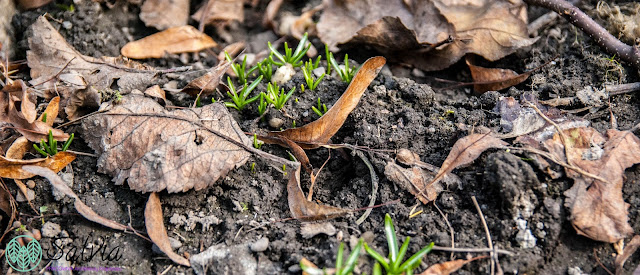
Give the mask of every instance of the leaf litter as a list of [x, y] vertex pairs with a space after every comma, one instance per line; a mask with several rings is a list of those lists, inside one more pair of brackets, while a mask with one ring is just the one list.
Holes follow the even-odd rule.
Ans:
[[428, 71], [444, 69], [456, 62], [467, 53], [473, 53], [482, 56], [487, 60], [494, 61], [514, 52], [518, 49], [533, 44], [537, 39], [528, 37], [526, 5], [520, 1], [459, 1], [441, 0], [437, 1], [417, 0], [411, 1], [395, 0], [391, 1], [373, 0], [369, 1], [347, 0], [326, 0], [326, 7], [317, 25], [318, 35], [332, 50], [336, 50], [339, 44], [368, 44], [394, 59]]

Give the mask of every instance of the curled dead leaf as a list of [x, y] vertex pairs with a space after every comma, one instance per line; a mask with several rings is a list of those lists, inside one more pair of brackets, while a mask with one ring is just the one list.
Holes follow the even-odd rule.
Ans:
[[480, 259], [486, 258], [489, 256], [480, 256], [465, 260], [461, 259], [449, 261], [432, 265], [426, 270], [418, 275], [448, 275], [458, 270], [463, 266], [468, 263]]
[[199, 190], [212, 185], [231, 170], [244, 164], [249, 157], [249, 153], [237, 144], [243, 144], [247, 147], [251, 147], [251, 141], [239, 127], [224, 105], [218, 104], [210, 104], [201, 108], [167, 111], [154, 100], [138, 94], [131, 94], [122, 98], [121, 103], [109, 107], [109, 111], [83, 120], [84, 138], [99, 155], [98, 163], [99, 171], [113, 175], [116, 184], [122, 184], [126, 181], [132, 189], [142, 192], [158, 192], [166, 189], [170, 193], [187, 191], [193, 188]]
[[177, 254], [172, 250], [164, 224], [161, 203], [156, 192], [150, 194], [148, 201], [145, 208], [145, 223], [149, 237], [158, 247], [163, 252], [173, 261], [178, 264], [186, 266], [190, 266], [189, 260]]
[[[298, 128], [294, 128], [276, 132], [269, 132], [268, 136], [275, 138], [284, 137], [296, 143], [304, 149], [310, 149], [317, 148], [321, 144], [325, 144], [342, 126], [347, 117], [355, 107], [371, 82], [376, 76], [386, 62], [386, 58], [378, 56], [368, 59], [360, 68], [347, 89], [339, 99], [320, 119]], [[286, 146], [286, 144], [281, 145]]]
[[68, 152], [60, 152], [55, 155], [44, 158], [31, 159], [27, 160], [12, 159], [0, 156], [0, 177], [15, 179], [27, 179], [32, 177], [35, 175], [22, 168], [26, 166], [35, 166], [47, 168], [57, 173], [70, 163], [75, 159], [75, 154]]
[[474, 81], [474, 91], [479, 94], [489, 91], [498, 91], [518, 84], [523, 82], [531, 75], [532, 71], [524, 72], [526, 73], [519, 74], [512, 70], [497, 68], [487, 68], [474, 65], [468, 57], [465, 61], [471, 72], [472, 77]]
[[212, 68], [204, 75], [193, 80], [186, 85], [181, 91], [190, 95], [191, 96], [195, 97], [199, 95], [202, 96], [208, 95], [214, 93], [221, 79], [225, 73], [230, 67], [232, 63], [224, 59]]
[[194, 26], [186, 25], [188, 26], [173, 27], [138, 40], [126, 44], [121, 50], [121, 54], [126, 57], [135, 59], [154, 58], [162, 58], [167, 53], [174, 53], [197, 52], [209, 48], [217, 46], [217, 44], [212, 38], [193, 27]]
[[287, 186], [289, 208], [294, 218], [302, 220], [319, 220], [332, 218], [344, 215], [349, 212], [349, 210], [331, 206], [317, 204], [317, 203], [307, 200], [304, 195], [300, 186], [300, 169], [299, 167], [294, 171], [290, 172], [289, 179]]

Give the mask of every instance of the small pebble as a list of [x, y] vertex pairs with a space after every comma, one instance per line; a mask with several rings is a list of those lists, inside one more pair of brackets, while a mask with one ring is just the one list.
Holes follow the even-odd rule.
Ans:
[[30, 180], [26, 182], [27, 187], [31, 189], [35, 188], [35, 181], [31, 180]]
[[63, 28], [67, 29], [68, 30], [72, 28], [73, 26], [73, 24], [72, 23], [68, 21], [64, 21], [62, 24]]
[[266, 251], [269, 245], [269, 241], [268, 238], [264, 237], [260, 239], [251, 244], [250, 247], [251, 251], [256, 252], [262, 252]]
[[270, 118], [268, 122], [270, 127], [277, 129], [281, 128], [285, 121], [279, 118]]

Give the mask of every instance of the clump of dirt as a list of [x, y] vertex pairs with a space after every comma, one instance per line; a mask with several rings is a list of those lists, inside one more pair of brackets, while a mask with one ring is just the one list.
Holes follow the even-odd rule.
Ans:
[[[470, 198], [475, 195], [486, 218], [494, 246], [514, 252], [516, 256], [499, 256], [503, 271], [510, 274], [562, 274], [568, 272], [605, 273], [598, 263], [613, 268], [614, 247], [578, 236], [567, 220], [563, 194], [573, 183], [568, 178], [551, 179], [528, 158], [500, 150], [489, 150], [471, 165], [454, 171], [462, 180], [460, 184], [444, 191], [435, 202], [445, 217], [432, 205], [423, 205], [409, 193], [383, 176], [386, 162], [394, 157], [392, 152], [370, 152], [366, 154], [380, 180], [376, 204], [400, 201], [374, 210], [361, 226], [354, 224], [361, 212], [328, 221], [338, 230], [335, 235], [320, 234], [307, 239], [300, 234], [301, 221], [284, 220], [290, 216], [285, 185], [288, 177], [280, 167], [273, 167], [261, 159], [253, 158], [206, 190], [174, 194], [160, 193], [166, 227], [178, 254], [195, 255], [214, 245], [249, 247], [261, 238], [269, 239], [266, 250], [245, 252], [256, 260], [258, 274], [300, 274], [299, 261], [303, 256], [321, 267], [333, 267], [339, 242], [348, 242], [350, 251], [357, 238], [363, 237], [379, 251], [386, 251], [383, 227], [384, 214], [390, 212], [400, 238], [412, 236], [409, 254], [432, 242], [444, 246], [468, 247], [487, 247], [484, 228]], [[540, 31], [541, 39], [528, 49], [507, 57], [494, 65], [519, 71], [534, 68], [558, 56], [554, 62], [534, 73], [529, 80], [511, 89], [475, 96], [467, 89], [433, 89], [444, 86], [428, 77], [412, 79], [398, 77], [393, 74], [411, 75], [407, 69], [391, 64], [378, 75], [332, 142], [389, 150], [407, 148], [420, 155], [422, 161], [438, 166], [443, 162], [454, 143], [480, 126], [500, 131], [500, 116], [492, 111], [500, 96], [518, 96], [524, 92], [532, 92], [542, 99], [573, 96], [588, 84], [599, 88], [605, 83], [622, 83], [638, 81], [638, 75], [626, 66], [610, 62], [590, 40], [564, 21], [559, 21]], [[71, 259], [70, 263], [79, 266], [106, 266], [119, 267], [132, 274], [160, 273], [170, 268], [170, 273], [191, 273], [190, 269], [175, 265], [164, 255], [153, 250], [152, 243], [128, 232], [116, 232], [92, 223], [77, 215], [70, 200], [55, 201], [49, 182], [38, 179], [34, 206], [48, 206], [52, 214], [44, 221], [59, 224], [63, 231], [42, 238], [43, 247], [53, 252], [55, 239], [74, 247], [119, 248], [121, 258], [109, 260], [100, 257]], [[127, 41], [151, 33], [137, 18], [138, 7], [127, 5], [109, 9], [104, 5], [82, 2], [75, 12], [63, 11], [51, 5], [32, 11], [19, 13], [14, 19], [18, 59], [26, 51], [29, 25], [45, 11], [58, 20], [62, 35], [83, 54], [93, 56], [115, 56]], [[144, 231], [144, 206], [148, 196], [114, 184], [109, 176], [97, 173], [96, 157], [80, 155], [72, 164], [74, 179], [73, 189], [85, 203], [101, 215]], [[330, 157], [314, 188], [314, 199], [330, 205], [354, 209], [368, 205], [371, 192], [371, 180], [368, 167], [348, 150], [329, 150], [323, 148], [308, 152], [313, 167], [319, 167]], [[231, 111], [246, 132], [283, 129], [303, 125], [319, 118], [310, 108], [316, 106], [318, 98], [330, 108], [348, 86], [337, 78], [327, 76], [315, 91], [296, 92], [282, 112], [270, 110], [263, 120], [258, 120], [257, 106], [253, 105], [243, 112]], [[618, 129], [628, 129], [640, 122], [640, 106], [637, 93], [611, 97], [610, 107], [578, 113], [600, 131], [610, 128], [610, 113], [616, 117]], [[631, 204], [630, 223], [634, 229], [640, 228], [638, 186], [640, 167], [636, 166], [627, 170], [623, 189], [625, 201]], [[433, 75], [453, 80], [469, 79], [469, 74], [459, 64]], [[477, 261], [463, 267], [459, 274], [488, 273], [487, 262]], [[450, 253], [432, 252], [426, 257], [422, 267], [450, 259]], [[157, 67], [183, 66], [178, 56], [148, 62]], [[177, 80], [182, 86], [202, 72], [170, 76], [166, 81]], [[261, 150], [287, 158], [286, 149], [273, 145], [264, 145]], [[371, 273], [372, 259], [362, 255], [357, 271]], [[177, 105], [190, 106], [193, 100], [174, 93], [168, 97]], [[305, 80], [299, 71], [283, 88], [299, 87]], [[92, 153], [81, 138], [71, 145], [71, 150]], [[204, 67], [215, 64], [214, 55], [192, 62]], [[625, 272], [630, 272], [640, 261], [640, 256], [634, 255], [626, 264]], [[20, 213], [34, 213], [27, 203], [20, 203]], [[309, 177], [302, 177], [302, 187], [306, 193], [310, 185]], [[80, 126], [67, 127], [66, 132], [83, 133]], [[259, 25], [251, 25], [250, 33], [264, 33]], [[28, 227], [40, 228], [40, 219], [29, 222]], [[423, 213], [409, 217], [415, 205]], [[269, 121], [281, 120], [279, 127], [271, 127]], [[267, 87], [262, 84], [256, 89], [263, 92]], [[252, 38], [236, 32], [237, 37]]]

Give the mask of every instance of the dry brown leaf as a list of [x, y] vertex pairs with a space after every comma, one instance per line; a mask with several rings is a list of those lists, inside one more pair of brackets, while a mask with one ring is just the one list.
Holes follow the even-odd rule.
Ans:
[[[416, 0], [409, 6], [402, 0], [331, 0], [326, 2], [326, 6], [317, 27], [319, 37], [333, 50], [337, 50], [338, 45], [347, 43], [368, 44], [399, 61], [411, 64], [421, 69], [430, 71], [443, 69], [456, 62], [467, 53], [475, 53], [489, 60], [494, 61], [514, 52], [516, 49], [530, 45], [537, 40], [528, 38], [526, 7], [520, 0], [475, 1], [427, 0]], [[453, 42], [447, 43], [450, 36]]]
[[81, 75], [86, 84], [100, 90], [109, 89], [118, 90], [124, 94], [134, 89], [144, 90], [153, 80], [157, 71], [151, 67], [120, 58], [108, 57], [96, 58], [82, 55], [69, 45], [45, 17], [40, 16], [32, 26], [33, 35], [29, 39], [29, 45], [30, 49], [27, 53], [27, 61], [32, 79], [30, 83], [38, 88], [50, 89], [65, 87], [71, 87], [77, 89], [76, 85], [61, 81], [58, 76], [74, 72]]
[[32, 177], [35, 175], [23, 169], [26, 166], [37, 166], [50, 169], [57, 173], [70, 163], [75, 159], [75, 154], [68, 152], [60, 152], [55, 155], [46, 158], [28, 159], [30, 160], [11, 159], [1, 156], [0, 157], [0, 177], [4, 178], [19, 179], [27, 179]]
[[[203, 13], [207, 13], [206, 14], [203, 21], [206, 25], [215, 24], [225, 24], [232, 20], [236, 20], [240, 22], [244, 21], [244, 0], [209, 0], [210, 4], [206, 4], [201, 7], [196, 13], [192, 15], [192, 19], [193, 19], [199, 22], [203, 19]], [[208, 9], [208, 12], [205, 11]]]
[[59, 141], [66, 140], [69, 136], [60, 130], [51, 128], [53, 127], [36, 119], [37, 115], [35, 108], [35, 96], [30, 88], [27, 88], [25, 84], [20, 80], [14, 81], [12, 85], [6, 85], [0, 92], [0, 122], [5, 122], [11, 124], [19, 132], [30, 141], [37, 142], [48, 137], [49, 131], [52, 131], [53, 137]]
[[150, 194], [148, 201], [145, 208], [145, 223], [148, 234], [150, 238], [158, 247], [164, 253], [173, 261], [178, 264], [186, 266], [190, 266], [189, 260], [177, 254], [172, 250], [163, 220], [163, 215], [161, 203], [156, 192]]
[[300, 168], [298, 168], [294, 171], [290, 172], [289, 179], [287, 186], [289, 208], [292, 214], [292, 217], [301, 220], [319, 220], [332, 218], [344, 215], [349, 212], [349, 210], [331, 206], [317, 204], [317, 203], [307, 200], [300, 186]]
[[53, 0], [18, 0], [17, 2], [20, 9], [25, 10], [35, 9], [43, 6], [48, 4]]
[[140, 15], [140, 19], [148, 26], [154, 27], [160, 30], [164, 30], [173, 27], [183, 26], [187, 24], [189, 17], [189, 0], [146, 0], [141, 8]]
[[[10, 159], [22, 159], [25, 153], [31, 149], [31, 142], [27, 138], [23, 136], [16, 139], [7, 150], [6, 154], [5, 156]], [[45, 123], [49, 126], [53, 126], [53, 124], [58, 115], [59, 111], [59, 105], [60, 97], [55, 97], [51, 99], [44, 112], [38, 117], [38, 121], [43, 121], [45, 117], [45, 113], [47, 119]]]
[[[368, 59], [361, 67], [346, 90], [336, 103], [319, 119], [301, 127], [289, 129], [277, 132], [270, 132], [268, 135], [275, 138], [284, 137], [298, 144], [305, 149], [317, 148], [321, 144], [325, 144], [342, 126], [347, 117], [356, 106], [369, 85], [386, 62], [385, 58], [379, 56]], [[281, 145], [286, 146], [286, 144]]]
[[458, 140], [453, 146], [450, 152], [435, 177], [428, 185], [431, 185], [441, 180], [448, 173], [458, 167], [471, 163], [485, 151], [491, 148], [503, 148], [509, 144], [490, 134], [492, 133], [485, 134], [472, 134]]
[[[109, 107], [110, 111], [83, 120], [86, 141], [99, 154], [98, 165], [99, 172], [107, 173], [114, 176], [115, 183], [119, 185], [127, 181], [132, 189], [142, 192], [158, 192], [165, 189], [171, 193], [188, 191], [193, 188], [200, 190], [214, 184], [217, 179], [227, 174], [231, 169], [243, 165], [249, 157], [249, 153], [236, 144], [243, 144], [250, 147], [252, 143], [246, 136], [224, 106], [220, 104], [210, 104], [201, 108], [167, 111], [154, 100], [134, 93], [123, 97], [120, 103]], [[232, 139], [230, 141], [220, 136]]]
[[83, 89], [76, 89], [68, 92], [65, 99], [64, 108], [66, 115], [69, 120], [74, 120], [79, 118], [92, 112], [97, 111], [102, 101], [102, 93], [96, 89], [92, 85]]
[[487, 258], [487, 256], [479, 256], [481, 257], [476, 257], [466, 260], [461, 259], [449, 261], [432, 265], [426, 270], [418, 275], [448, 275], [458, 270], [463, 266], [468, 263], [480, 259]]
[[637, 250], [640, 246], [640, 235], [635, 235], [632, 239], [627, 245], [624, 249], [622, 254], [618, 254], [615, 259], [615, 268], [616, 266], [615, 273], [617, 275], [622, 275], [624, 271], [623, 267], [626, 260], [630, 258]]
[[186, 26], [176, 27], [170, 28], [135, 41], [127, 43], [121, 50], [121, 54], [126, 57], [135, 59], [156, 58], [160, 58], [164, 57], [166, 53], [174, 53], [197, 52], [209, 48], [218, 46], [212, 38], [189, 25]]
[[519, 74], [512, 70], [497, 68], [488, 68], [477, 66], [471, 63], [470, 59], [467, 57], [466, 62], [471, 72], [473, 81], [478, 84], [474, 84], [474, 91], [479, 94], [489, 91], [497, 91], [514, 86], [526, 80], [531, 75], [532, 71], [526, 72], [522, 74]]
[[79, 213], [84, 217], [92, 221], [113, 229], [125, 231], [128, 227], [99, 215], [89, 207], [81, 201], [77, 195], [73, 191], [54, 171], [45, 167], [35, 166], [25, 166], [24, 170], [30, 173], [44, 177], [48, 179], [53, 187], [57, 189], [60, 192], [74, 199], [74, 206]]
[[223, 61], [219, 62], [217, 66], [212, 68], [204, 75], [193, 80], [186, 85], [181, 91], [195, 97], [199, 95], [202, 96], [208, 95], [214, 93], [221, 79], [225, 73], [230, 67], [232, 63], [224, 59]]
[[[317, 268], [317, 264], [316, 266], [315, 264], [304, 257], [300, 260], [300, 264], [309, 267], [313, 268]], [[302, 274], [305, 275], [310, 275], [310, 274], [304, 271], [302, 271]], [[279, 0], [275, 0], [277, 1]]]
[[434, 177], [438, 170], [438, 167], [422, 162], [417, 154], [406, 149], [399, 149], [396, 158], [398, 162], [411, 167], [405, 168], [390, 160], [385, 167], [385, 176], [390, 180], [408, 190], [422, 202], [425, 204], [436, 199], [439, 193], [443, 190], [445, 186], [451, 186], [456, 184], [460, 184], [460, 179], [456, 176], [450, 173], [446, 174], [443, 179], [444, 185], [439, 181], [427, 186]]
[[[589, 127], [581, 127], [563, 131], [567, 139], [568, 147], [566, 151], [560, 135], [556, 133], [554, 137], [545, 141], [543, 146], [558, 160], [565, 161], [594, 176], [569, 169], [565, 169], [567, 176], [574, 178], [574, 185], [565, 192], [565, 206], [569, 208], [571, 221], [578, 234], [600, 241], [614, 243], [632, 234], [633, 230], [628, 223], [628, 210], [629, 204], [625, 203], [622, 197], [623, 176], [624, 170], [640, 162], [640, 140], [632, 132], [609, 129], [604, 137], [594, 129]], [[568, 157], [564, 152], [568, 152]]]
[[144, 94], [151, 97], [159, 99], [162, 101], [163, 105], [166, 105], [167, 103], [166, 95], [164, 90], [158, 85], [153, 85], [155, 86], [150, 87], [144, 91]]

